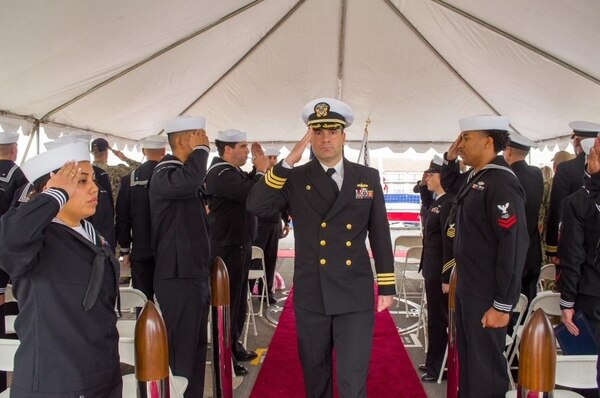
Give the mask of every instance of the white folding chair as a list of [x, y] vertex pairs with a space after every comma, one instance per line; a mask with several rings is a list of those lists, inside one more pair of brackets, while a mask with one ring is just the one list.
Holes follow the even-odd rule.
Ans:
[[[266, 275], [264, 260], [264, 252], [260, 247], [252, 246], [252, 250], [251, 261], [259, 260], [261, 265], [260, 269], [251, 269], [249, 272], [248, 280], [261, 280], [262, 287], [259, 295], [254, 295], [249, 286], [247, 297], [247, 310], [246, 319], [244, 327], [244, 332], [243, 345], [246, 346], [247, 342], [248, 330], [252, 322], [254, 336], [258, 335], [256, 324], [255, 316], [263, 317], [263, 310], [264, 302], [268, 299]], [[254, 297], [260, 298], [260, 306], [259, 311], [255, 314], [252, 299]]]
[[[14, 324], [16, 319], [17, 315], [5, 315], [5, 334], [15, 334]], [[5, 304], [13, 302], [17, 302], [16, 298], [14, 297], [12, 289], [13, 289], [12, 284], [7, 284], [5, 291]]]
[[[0, 371], [8, 372], [12, 372], [14, 368], [14, 358], [16, 351], [20, 344], [19, 340], [7, 339], [0, 339]], [[0, 393], [0, 398], [8, 398], [10, 395], [10, 389], [8, 389]]]
[[510, 370], [515, 357], [519, 355], [519, 345], [522, 332], [524, 327], [528, 322], [534, 312], [540, 307], [547, 315], [554, 316], [561, 316], [560, 303], [560, 293], [545, 291], [540, 293], [535, 297], [534, 297], [529, 306], [523, 325], [516, 326], [516, 332], [511, 354], [508, 364]]
[[596, 373], [597, 355], [557, 355], [556, 360], [555, 384], [566, 388], [585, 389], [597, 389]]
[[556, 266], [553, 264], [547, 264], [542, 266], [540, 270], [540, 274], [538, 278], [536, 286], [537, 286], [537, 292], [541, 292], [547, 290], [545, 284], [550, 281], [554, 282], [556, 279]]
[[[126, 287], [119, 288], [121, 308], [121, 312], [128, 312], [135, 313], [137, 308], [143, 308], [147, 301], [147, 298], [144, 293], [137, 289]], [[120, 338], [133, 338], [135, 333], [135, 327], [136, 319], [125, 319], [119, 318], [117, 321], [117, 329], [118, 329]]]
[[[422, 307], [424, 296], [424, 279], [421, 273], [416, 269], [407, 269], [411, 266], [418, 265], [420, 261], [422, 253], [422, 246], [414, 246], [408, 248], [403, 262], [400, 263], [400, 269], [397, 273], [400, 279], [399, 284], [397, 287], [397, 294], [400, 295], [401, 293], [405, 304], [406, 317], [408, 318], [409, 314], [407, 298], [406, 285], [406, 281], [416, 281], [420, 291], [416, 291], [419, 297], [420, 304]], [[420, 310], [418, 315], [420, 316]]]

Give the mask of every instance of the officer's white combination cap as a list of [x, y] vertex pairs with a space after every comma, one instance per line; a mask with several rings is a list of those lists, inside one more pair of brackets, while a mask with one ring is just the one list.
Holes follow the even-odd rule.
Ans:
[[171, 133], [202, 129], [205, 129], [206, 121], [204, 117], [180, 116], [172, 119], [165, 122], [165, 126], [164, 129], [167, 134]]
[[163, 135], [152, 135], [143, 138], [139, 140], [138, 147], [140, 149], [162, 149], [166, 147], [168, 141], [167, 136]]
[[309, 102], [303, 109], [302, 116], [304, 123], [316, 129], [324, 128], [325, 129], [343, 128], [348, 127], [353, 123], [354, 118], [354, 114], [350, 106], [343, 102], [332, 98], [319, 98]]
[[524, 150], [528, 150], [533, 147], [534, 148], [538, 146], [532, 141], [515, 132], [510, 132], [509, 139], [510, 139], [509, 146], [513, 148]]
[[0, 132], [0, 144], [12, 144], [17, 142], [19, 138], [19, 136], [18, 132], [8, 132], [4, 131], [6, 132]]
[[574, 121], [569, 123], [569, 127], [571, 128], [575, 135], [583, 137], [594, 138], [600, 133], [600, 124], [592, 122], [584, 121]]
[[509, 125], [509, 118], [502, 116], [483, 115], [481, 116], [477, 116], [462, 118], [459, 120], [459, 124], [461, 132], [471, 131], [490, 130], [495, 130], [508, 131]]
[[247, 141], [247, 136], [246, 132], [244, 132], [234, 129], [227, 129], [229, 130], [218, 131], [216, 140], [223, 142], [235, 143]]
[[264, 150], [265, 157], [266, 156], [273, 156], [277, 157], [280, 155], [280, 151], [274, 148], [268, 148]]
[[31, 182], [49, 173], [62, 167], [67, 161], [90, 161], [90, 155], [87, 142], [72, 137], [69, 141], [64, 143], [55, 145], [50, 149], [26, 161], [21, 168], [27, 179]]

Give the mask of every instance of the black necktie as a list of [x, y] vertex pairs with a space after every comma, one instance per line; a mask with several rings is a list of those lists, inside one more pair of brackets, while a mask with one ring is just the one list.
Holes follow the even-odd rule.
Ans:
[[327, 169], [326, 173], [329, 177], [336, 196], [339, 194], [339, 188], [336, 181], [332, 178], [332, 175], [337, 172], [336, 171], [334, 168], [331, 168]]

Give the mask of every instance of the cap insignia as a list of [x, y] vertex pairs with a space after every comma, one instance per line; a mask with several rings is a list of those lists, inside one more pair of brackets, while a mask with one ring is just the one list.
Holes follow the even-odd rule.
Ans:
[[320, 118], [326, 117], [328, 115], [329, 109], [329, 105], [326, 103], [323, 102], [316, 104], [314, 109], [317, 117]]

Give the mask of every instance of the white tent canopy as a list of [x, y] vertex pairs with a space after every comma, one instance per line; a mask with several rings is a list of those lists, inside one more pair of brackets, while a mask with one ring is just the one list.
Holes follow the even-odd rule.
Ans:
[[219, 129], [235, 128], [247, 131], [250, 139], [282, 146], [298, 140], [305, 131], [300, 115], [303, 105], [315, 97], [328, 96], [345, 100], [355, 110], [355, 124], [348, 129], [348, 140], [358, 147], [367, 118], [371, 148], [388, 146], [394, 150], [444, 148], [456, 137], [459, 117], [495, 113], [509, 116], [514, 130], [536, 142], [554, 144], [570, 134], [567, 124], [572, 120], [600, 121], [600, 3], [596, 0], [502, 0], [222, 0], [32, 1], [6, 0], [2, 5], [0, 25], [0, 124], [20, 124], [27, 133], [41, 124], [49, 135], [86, 131], [124, 145], [161, 130], [163, 121], [180, 114], [207, 116], [207, 131], [212, 138]]

